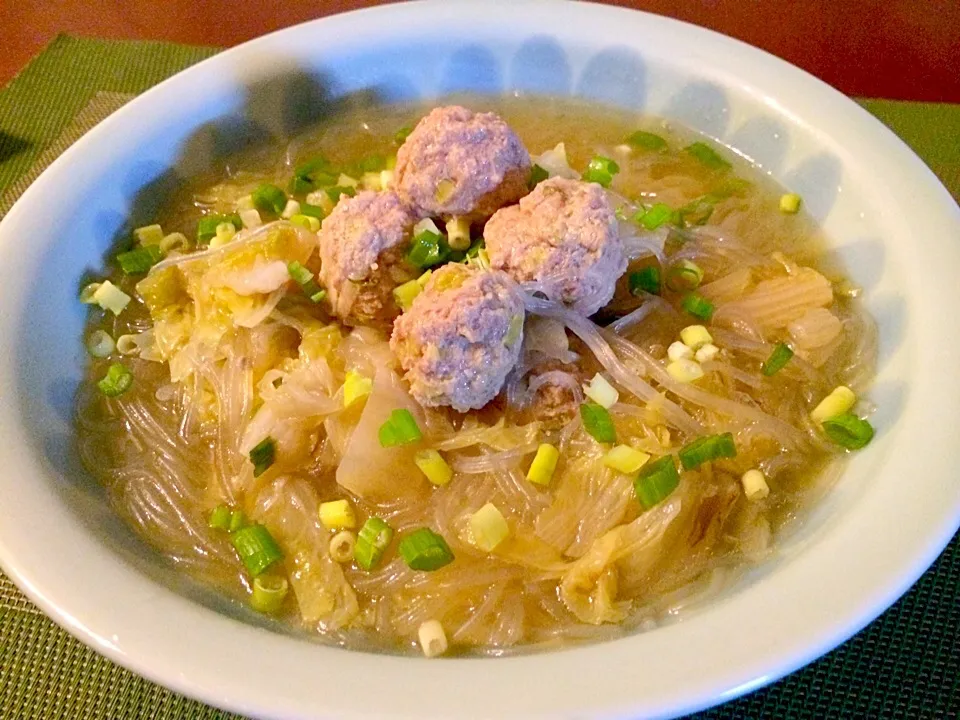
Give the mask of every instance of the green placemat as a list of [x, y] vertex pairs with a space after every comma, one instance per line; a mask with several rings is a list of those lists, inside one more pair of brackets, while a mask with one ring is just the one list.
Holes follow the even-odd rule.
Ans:
[[[960, 539], [956, 539], [907, 595], [858, 635], [817, 662], [761, 691], [693, 717], [699, 720], [755, 719], [904, 718], [957, 718], [960, 707]], [[60, 36], [0, 94], [0, 217], [37, 173], [84, 132], [131, 97], [181, 69], [216, 52], [212, 49], [143, 42], [91, 40]], [[196, 720], [240, 718], [177, 695], [116, 666], [67, 635], [44, 616], [0, 572], [0, 720], [122, 720], [128, 718], [188, 718]], [[864, 105], [905, 139], [943, 179], [956, 198], [960, 198], [960, 106], [936, 105], [865, 100]]]

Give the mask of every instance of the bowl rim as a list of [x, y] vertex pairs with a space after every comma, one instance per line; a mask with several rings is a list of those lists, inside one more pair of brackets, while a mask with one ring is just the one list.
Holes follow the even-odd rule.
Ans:
[[[383, 717], [386, 712], [398, 717], [485, 717], [630, 716], [661, 717], [695, 711], [756, 689], [804, 665], [847, 639], [893, 603], [928, 567], [960, 527], [960, 489], [948, 482], [952, 408], [960, 408], [960, 379], [938, 377], [937, 370], [960, 360], [960, 344], [954, 342], [936, 357], [915, 357], [915, 379], [900, 422], [892, 432], [899, 447], [926, 447], [923, 457], [906, 459], [888, 451], [883, 475], [932, 471], [924, 492], [900, 498], [887, 483], [864, 499], [864, 504], [777, 570], [784, 582], [761, 581], [748, 592], [720, 599], [707, 611], [652, 633], [558, 652], [502, 658], [437, 661], [355, 653], [311, 644], [240, 623], [188, 601], [120, 563], [60, 509], [52, 508], [53, 518], [67, 523], [41, 542], [32, 524], [54, 499], [44, 488], [18, 488], [23, 501], [14, 513], [6, 502], [0, 508], [0, 565], [28, 597], [71, 634], [115, 662], [155, 682], [218, 707], [265, 717]], [[92, 155], [183, 88], [218, 87], [235, 67], [265, 51], [281, 52], [287, 39], [309, 34], [334, 39], [341, 33], [398, 37], [413, 23], [429, 28], [454, 18], [489, 25], [492, 13], [520, 27], [549, 12], [547, 27], [596, 25], [667, 33], [676, 41], [719, 51], [722, 68], [748, 92], [766, 92], [794, 122], [868, 158], [887, 198], [894, 198], [890, 220], [912, 237], [924, 237], [939, 255], [915, 260], [925, 282], [913, 276], [908, 295], [922, 309], [955, 306], [960, 294], [947, 269], [960, 266], [960, 247], [949, 239], [960, 231], [960, 210], [930, 171], [900, 140], [862, 108], [804, 71], [742, 42], [680, 21], [616, 7], [537, 0], [445, 3], [437, 0], [374, 7], [323, 18], [266, 35], [207, 59], [157, 85], [104, 121], [55, 161], [0, 222], [0, 253], [7, 257], [46, 189], [65, 181], [74, 167], [93, 162]], [[78, 597], [71, 573], [49, 568], [44, 561], [68, 546], [85, 555], [80, 564], [101, 581]], [[784, 603], [786, 575], [800, 592], [808, 627], [798, 632]], [[27, 440], [17, 422], [19, 403], [0, 408], [0, 435]], [[691, 661], [680, 671], [666, 663], [645, 667], [639, 680], [633, 662], [643, 657], [677, 657]], [[7, 358], [0, 358], [0, 384], [13, 398], [17, 367]], [[8, 461], [9, 467], [40, 468], [23, 441]], [[699, 661], [686, 655], [708, 643], [726, 648], [726, 657]], [[258, 646], [277, 667], [252, 669], [243, 650]], [[879, 522], [895, 529], [898, 522], [927, 529], [921, 534], [875, 534]], [[939, 330], [919, 322], [914, 335], [920, 347], [930, 347]], [[911, 226], [896, 218], [898, 195], [911, 201]], [[832, 584], [823, 586], [818, 562], [829, 556], [833, 565]], [[918, 402], [935, 396], [940, 406], [921, 416]], [[366, 677], [380, 677], [379, 693], [371, 693]], [[15, 332], [11, 321], [2, 319], [0, 337]], [[17, 486], [5, 476], [0, 489], [11, 493]], [[745, 638], [739, 625], [751, 617], [751, 631]], [[173, 617], [180, 632], [163, 636]], [[804, 104], [813, 100], [821, 117]]]

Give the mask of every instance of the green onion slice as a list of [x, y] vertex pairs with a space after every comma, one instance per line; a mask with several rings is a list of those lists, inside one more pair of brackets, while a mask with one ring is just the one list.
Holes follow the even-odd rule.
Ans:
[[418, 268], [425, 269], [437, 265], [446, 261], [450, 254], [450, 249], [444, 236], [425, 229], [414, 237], [407, 255], [408, 262]]
[[762, 365], [762, 371], [763, 375], [768, 377], [772, 376], [784, 368], [794, 355], [793, 350], [787, 345], [783, 343], [778, 343], [774, 348], [769, 357]]
[[303, 285], [313, 280], [314, 274], [299, 262], [297, 261], [293, 261], [288, 264], [288, 273], [298, 284]]
[[287, 195], [282, 189], [273, 184], [265, 183], [254, 190], [251, 196], [254, 205], [259, 211], [268, 213], [281, 214], [285, 207], [287, 202]]
[[104, 330], [95, 330], [88, 336], [86, 344], [87, 350], [92, 357], [101, 358], [106, 358], [115, 351], [116, 344], [113, 338]]
[[409, 126], [404, 126], [398, 129], [394, 135], [394, 141], [397, 146], [402, 145], [413, 130], [413, 127]]
[[300, 204], [300, 214], [316, 218], [319, 220], [323, 220], [326, 214], [322, 207], [304, 202]]
[[154, 265], [164, 258], [164, 254], [159, 245], [147, 245], [130, 251], [121, 253], [116, 256], [116, 260], [125, 274], [132, 274], [145, 273]]
[[396, 409], [391, 412], [389, 419], [382, 424], [378, 432], [379, 441], [382, 447], [392, 447], [410, 443], [422, 439], [422, 434], [412, 413], [406, 409]]
[[453, 554], [443, 537], [428, 528], [424, 527], [416, 530], [402, 538], [398, 546], [398, 551], [405, 562], [411, 569], [423, 571], [434, 571], [450, 563], [455, 559]]
[[704, 272], [702, 268], [694, 262], [687, 260], [682, 260], [670, 266], [666, 273], [666, 285], [668, 289], [677, 292], [691, 291], [697, 289], [700, 285], [704, 276]]
[[260, 524], [252, 524], [238, 530], [231, 535], [232, 542], [244, 565], [251, 576], [257, 577], [273, 564], [283, 558], [283, 554], [267, 528]]
[[268, 436], [249, 451], [249, 458], [254, 467], [254, 477], [258, 477], [270, 467], [275, 462], [276, 444], [273, 438]]
[[637, 149], [649, 151], [661, 151], [667, 148], [667, 143], [665, 139], [659, 135], [646, 131], [638, 130], [626, 138], [625, 142], [632, 147]]
[[132, 386], [133, 380], [133, 375], [122, 363], [114, 363], [109, 367], [105, 376], [98, 382], [98, 386], [102, 393], [109, 397], [116, 397], [127, 391]]
[[234, 225], [235, 231], [242, 230], [243, 224], [239, 216], [235, 214], [225, 215], [216, 214], [203, 216], [198, 222], [197, 233], [197, 243], [201, 245], [207, 245], [210, 240], [216, 236], [216, 230], [218, 225], [228, 222]]
[[732, 434], [728, 432], [721, 434], [704, 436], [684, 446], [678, 453], [680, 461], [685, 470], [692, 470], [707, 462], [722, 458], [735, 458], [737, 453]]
[[583, 173], [582, 178], [584, 181], [597, 183], [604, 187], [609, 187], [613, 178], [620, 170], [619, 165], [612, 159], [602, 156], [594, 156], [588, 164], [587, 170]]
[[324, 156], [319, 156], [295, 168], [289, 191], [294, 194], [306, 194], [318, 187], [335, 184], [337, 180], [336, 172], [331, 163]]
[[530, 177], [528, 183], [528, 188], [531, 190], [535, 188], [539, 183], [549, 178], [549, 173], [544, 168], [535, 163], [532, 167]]
[[823, 421], [822, 426], [825, 435], [833, 442], [847, 449], [854, 450], [861, 449], [871, 441], [875, 433], [874, 429], [868, 421], [860, 418], [851, 412], [846, 412]]
[[245, 514], [242, 510], [237, 510], [232, 512], [229, 521], [228, 532], [233, 533], [247, 526], [248, 524], [247, 518]]
[[634, 216], [633, 221], [650, 231], [656, 230], [671, 219], [673, 215], [673, 210], [667, 205], [663, 203], [657, 203], [648, 209], [639, 211]]
[[712, 170], [721, 170], [730, 168], [732, 165], [707, 143], [698, 141], [684, 148], [684, 151], [696, 159], [703, 165]]
[[673, 456], [667, 455], [655, 461], [644, 466], [634, 480], [634, 487], [635, 493], [644, 510], [649, 510], [670, 495], [678, 486], [680, 479]]
[[659, 267], [652, 265], [632, 273], [628, 277], [628, 281], [629, 289], [632, 295], [638, 296], [645, 292], [650, 294], [659, 295], [661, 291], [661, 275]]
[[288, 582], [285, 577], [270, 575], [263, 575], [254, 578], [250, 603], [252, 608], [263, 613], [275, 613], [281, 608], [289, 590]]
[[338, 203], [342, 195], [346, 195], [353, 198], [356, 194], [356, 188], [349, 186], [334, 186], [325, 188], [325, 192], [334, 204]]
[[229, 529], [232, 514], [229, 508], [225, 505], [218, 505], [211, 513], [208, 524], [210, 528], [214, 529], [225, 530]]
[[681, 304], [682, 308], [691, 315], [701, 320], [708, 321], [712, 318], [715, 308], [713, 303], [697, 293], [691, 293], [683, 297]]
[[358, 566], [365, 570], [370, 570], [378, 564], [391, 541], [395, 532], [385, 521], [378, 517], [369, 517], [358, 533], [357, 540], [354, 550], [354, 558]]
[[707, 223], [713, 212], [715, 203], [717, 199], [706, 195], [692, 201], [686, 205], [677, 210], [672, 217], [673, 223], [679, 227], [684, 227], [701, 226]]
[[581, 419], [585, 429], [598, 443], [616, 443], [616, 434], [612, 419], [608, 410], [596, 403], [589, 402], [581, 404], [580, 410]]

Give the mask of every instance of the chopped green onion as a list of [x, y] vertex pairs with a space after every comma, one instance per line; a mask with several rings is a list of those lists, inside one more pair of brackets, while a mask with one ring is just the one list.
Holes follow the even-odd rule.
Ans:
[[442, 486], [448, 484], [453, 476], [453, 472], [449, 465], [436, 449], [428, 449], [417, 452], [414, 459], [417, 466], [426, 477], [431, 484], [438, 486]]
[[326, 291], [319, 286], [314, 280], [314, 274], [300, 263], [296, 261], [293, 261], [288, 264], [288, 273], [301, 287], [302, 291], [306, 295], [314, 302], [319, 302], [326, 297]]
[[700, 363], [695, 360], [687, 358], [680, 358], [669, 363], [666, 368], [667, 373], [674, 379], [682, 383], [690, 383], [699, 379], [704, 376], [704, 372]]
[[715, 310], [715, 307], [713, 303], [697, 293], [691, 293], [683, 297], [681, 304], [682, 308], [691, 315], [705, 321], [709, 321], [712, 317]]
[[335, 184], [336, 178], [332, 166], [326, 158], [319, 156], [297, 167], [290, 184], [290, 191], [294, 194], [306, 194], [319, 186]]
[[529, 468], [526, 476], [528, 481], [540, 485], [549, 485], [557, 466], [560, 454], [558, 449], [550, 444], [544, 443], [539, 445], [537, 452]]
[[800, 195], [792, 193], [782, 195], [779, 201], [779, 207], [780, 211], [786, 214], [796, 214], [800, 210], [802, 199]]
[[671, 219], [674, 224], [681, 228], [686, 227], [701, 226], [707, 223], [713, 212], [716, 200], [707, 195], [694, 200], [675, 211]]
[[684, 345], [694, 351], [698, 350], [713, 343], [713, 339], [706, 327], [699, 325], [691, 325], [682, 329], [680, 333], [681, 340]]
[[203, 216], [198, 222], [197, 233], [197, 243], [201, 245], [207, 245], [217, 234], [217, 229], [220, 224], [227, 222], [233, 224], [235, 230], [239, 231], [244, 226], [238, 214], [225, 215], [215, 214]]
[[253, 583], [253, 589], [250, 602], [253, 609], [262, 613], [275, 613], [281, 608], [289, 590], [288, 581], [284, 577], [269, 575], [255, 577]]
[[620, 170], [619, 165], [612, 159], [602, 156], [594, 156], [590, 161], [586, 170], [582, 176], [583, 180], [589, 182], [595, 182], [604, 187], [609, 187], [613, 178]]
[[229, 533], [235, 533], [248, 525], [247, 517], [242, 510], [236, 510], [231, 513], [228, 529]]
[[626, 138], [625, 142], [632, 147], [643, 150], [652, 151], [660, 151], [667, 148], [667, 141], [662, 137], [654, 133], [638, 130]]
[[424, 230], [416, 235], [413, 239], [411, 247], [407, 255], [407, 260], [416, 267], [423, 269], [437, 265], [445, 261], [449, 254], [449, 248], [443, 236], [428, 230]]
[[414, 279], [400, 285], [393, 289], [392, 294], [397, 305], [404, 311], [408, 311], [412, 305], [417, 296], [422, 292], [423, 286], [418, 279]]
[[472, 242], [465, 254], [465, 258], [469, 259], [478, 257], [480, 251], [485, 248], [485, 241], [483, 237], [479, 237]]
[[783, 343], [778, 343], [774, 348], [769, 357], [762, 365], [762, 371], [763, 375], [768, 377], [772, 376], [784, 368], [794, 355], [793, 351], [790, 347]]
[[87, 286], [81, 294], [81, 302], [94, 303], [118, 316], [126, 307], [132, 298], [108, 280]]
[[824, 420], [822, 424], [825, 435], [833, 442], [847, 449], [854, 450], [860, 449], [867, 445], [873, 437], [875, 431], [869, 422], [848, 411], [839, 415]]
[[358, 533], [356, 544], [354, 548], [354, 559], [358, 566], [368, 571], [378, 564], [390, 543], [395, 532], [385, 521], [378, 517], [369, 517]]
[[116, 397], [127, 391], [132, 386], [133, 380], [133, 375], [122, 363], [114, 363], [109, 367], [105, 376], [98, 382], [98, 386], [102, 393], [109, 397]]
[[633, 221], [640, 224], [649, 231], [655, 230], [670, 220], [673, 215], [673, 210], [667, 205], [663, 203], [657, 203], [648, 209], [640, 211], [634, 216]]
[[314, 274], [300, 263], [297, 261], [293, 261], [288, 264], [288, 270], [289, 274], [298, 284], [303, 285], [313, 280]]
[[251, 449], [249, 453], [249, 458], [254, 467], [254, 477], [258, 477], [264, 472], [274, 463], [276, 451], [276, 444], [274, 439], [268, 436]]
[[348, 185], [337, 185], [335, 186], [325, 188], [325, 191], [332, 203], [336, 204], [340, 199], [343, 194], [353, 198], [356, 194], [356, 188]]
[[314, 218], [318, 220], [322, 220], [325, 218], [326, 214], [322, 207], [304, 202], [300, 203], [300, 215], [303, 215]]
[[607, 452], [602, 459], [604, 465], [624, 474], [631, 474], [636, 472], [649, 461], [650, 455], [627, 445], [618, 445]]
[[717, 170], [726, 169], [731, 167], [730, 163], [719, 154], [707, 143], [698, 141], [684, 148], [684, 151], [696, 159], [703, 165], [712, 170]]
[[382, 447], [391, 447], [410, 443], [422, 439], [422, 434], [412, 413], [406, 409], [396, 409], [391, 412], [389, 419], [381, 425], [378, 433], [379, 441]]
[[651, 265], [629, 274], [628, 281], [630, 293], [636, 297], [644, 293], [659, 295], [661, 291], [661, 275], [659, 266]]
[[506, 520], [495, 504], [489, 502], [470, 516], [469, 523], [473, 544], [478, 548], [486, 552], [491, 552], [510, 535], [510, 531]]
[[254, 205], [260, 212], [271, 212], [279, 215], [285, 208], [287, 201], [287, 195], [282, 189], [272, 184], [264, 183], [254, 190], [251, 196]]
[[421, 623], [418, 629], [418, 639], [424, 656], [428, 658], [436, 657], [445, 653], [448, 648], [448, 641], [442, 624], [438, 620], [432, 619]]
[[700, 266], [689, 260], [683, 259], [672, 265], [668, 269], [666, 273], [666, 285], [668, 289], [677, 292], [691, 291], [697, 289], [700, 285], [704, 276], [704, 271]]
[[732, 458], [737, 456], [736, 447], [731, 432], [721, 434], [704, 436], [684, 446], [677, 454], [685, 470], [692, 470], [707, 462], [722, 458]]
[[88, 352], [92, 357], [99, 358], [105, 358], [112, 354], [116, 346], [115, 342], [111, 336], [104, 330], [96, 330], [89, 335], [87, 339], [86, 346]]
[[373, 379], [366, 376], [356, 370], [351, 370], [346, 373], [343, 389], [343, 403], [344, 407], [348, 407], [358, 400], [370, 394], [373, 386]]
[[260, 524], [252, 524], [238, 530], [231, 535], [233, 545], [250, 575], [257, 577], [273, 564], [283, 558], [283, 554], [267, 528]]
[[404, 126], [398, 129], [394, 135], [394, 140], [397, 145], [402, 145], [406, 139], [414, 129], [410, 126]]
[[324, 527], [330, 530], [351, 529], [356, 526], [356, 515], [348, 499], [341, 499], [320, 503], [318, 510], [318, 516], [321, 523]]
[[356, 536], [351, 530], [342, 530], [334, 535], [329, 544], [329, 555], [334, 561], [342, 564], [352, 561], [355, 553]]
[[[445, 225], [448, 245], [454, 250], [465, 252], [471, 246], [470, 233], [470, 223], [466, 218], [454, 216], [449, 219]], [[459, 262], [460, 258], [454, 261]]]
[[359, 175], [369, 172], [377, 172], [386, 168], [387, 160], [385, 156], [378, 154], [372, 154], [364, 157], [358, 162], [353, 170]]
[[599, 443], [616, 443], [616, 434], [612, 419], [608, 410], [593, 402], [580, 404], [580, 414], [585, 430]]
[[294, 224], [304, 228], [312, 232], [317, 232], [320, 230], [321, 224], [320, 220], [312, 216], [301, 214], [297, 214], [290, 217], [289, 221]]
[[857, 401], [856, 394], [849, 388], [845, 386], [838, 386], [815, 407], [810, 414], [812, 420], [817, 423], [821, 423], [826, 420], [845, 413], [853, 408]]
[[583, 389], [585, 396], [602, 407], [608, 409], [617, 403], [619, 398], [619, 394], [615, 387], [601, 374], [597, 372], [588, 385], [583, 385]]
[[549, 173], [544, 168], [537, 164], [533, 164], [528, 182], [528, 188], [531, 190], [535, 188], [539, 183], [549, 178]]
[[212, 511], [209, 519], [208, 526], [213, 529], [228, 530], [232, 514], [229, 508], [225, 505], [219, 505]]
[[397, 549], [407, 565], [412, 569], [422, 571], [434, 571], [450, 563], [455, 559], [453, 554], [443, 537], [428, 528], [424, 527], [416, 530], [402, 538]]
[[642, 467], [634, 481], [634, 490], [639, 502], [645, 510], [649, 510], [667, 498], [678, 486], [680, 479], [674, 459], [672, 455], [666, 455], [661, 458]]
[[158, 245], [163, 241], [164, 235], [161, 225], [156, 224], [135, 228], [133, 234], [135, 239], [141, 246]]

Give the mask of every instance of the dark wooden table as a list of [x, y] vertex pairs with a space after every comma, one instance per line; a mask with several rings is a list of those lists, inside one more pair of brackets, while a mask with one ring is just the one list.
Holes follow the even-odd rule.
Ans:
[[[813, 73], [847, 94], [891, 99], [960, 102], [960, 0], [612, 0], [618, 4], [670, 16], [720, 31], [765, 49]], [[381, 0], [125, 0], [0, 0], [0, 86], [5, 84], [58, 33], [114, 38], [159, 40], [229, 47], [273, 30], [337, 12], [381, 4]]]

